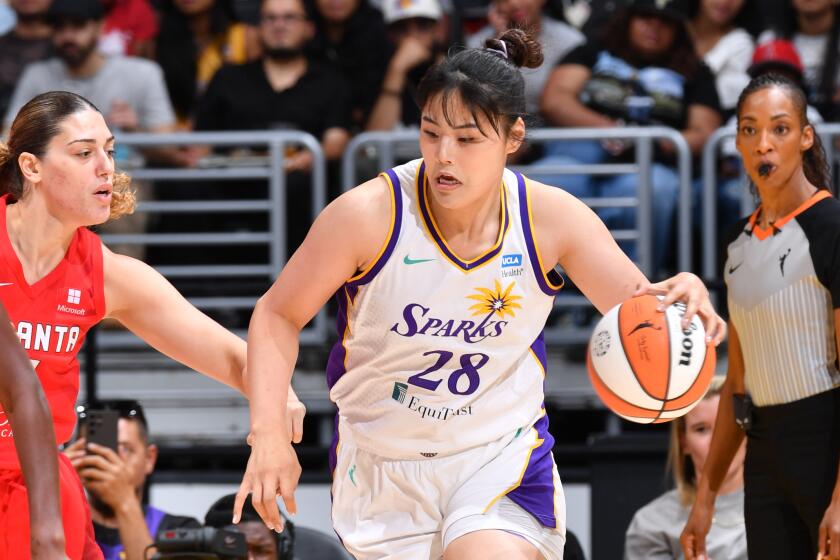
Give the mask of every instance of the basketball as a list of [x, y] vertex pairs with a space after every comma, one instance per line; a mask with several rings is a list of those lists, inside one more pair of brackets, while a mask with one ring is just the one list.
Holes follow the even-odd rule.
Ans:
[[592, 334], [587, 354], [587, 367], [592, 384], [603, 403], [615, 413], [628, 420], [639, 423], [663, 423], [684, 415], [699, 402], [708, 389], [714, 373], [716, 356], [714, 346], [706, 346], [704, 325], [696, 314], [687, 330], [682, 330], [681, 321], [685, 311], [685, 304], [675, 303], [662, 312], [655, 310], [661, 300], [651, 294], [632, 298], [611, 309], [597, 324]]

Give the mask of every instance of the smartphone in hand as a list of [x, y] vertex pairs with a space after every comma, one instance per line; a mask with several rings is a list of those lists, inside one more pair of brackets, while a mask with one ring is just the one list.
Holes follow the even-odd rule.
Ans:
[[87, 409], [82, 420], [84, 428], [84, 433], [87, 443], [94, 443], [111, 449], [116, 452], [118, 449], [117, 427], [119, 418], [119, 412], [115, 410], [95, 409]]

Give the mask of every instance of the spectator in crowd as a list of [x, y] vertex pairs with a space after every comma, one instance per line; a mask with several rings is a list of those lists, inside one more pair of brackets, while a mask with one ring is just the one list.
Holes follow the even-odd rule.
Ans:
[[840, 118], [840, 113], [836, 108], [840, 98], [840, 74], [837, 69], [840, 62], [840, 4], [834, 0], [787, 0], [777, 30], [769, 30], [759, 37], [759, 44], [774, 38], [790, 39], [797, 49], [803, 65], [808, 102], [815, 107], [826, 120], [830, 122]]
[[755, 20], [759, 15], [750, 0], [691, 0], [689, 7], [689, 17], [688, 28], [698, 54], [714, 74], [721, 108], [726, 115], [731, 115], [734, 111], [738, 96], [749, 81], [747, 71], [754, 49], [754, 41], [747, 28], [751, 20]]
[[[542, 98], [542, 111], [552, 126], [612, 128], [627, 125], [665, 125], [679, 130], [695, 156], [699, 156], [708, 137], [722, 123], [714, 80], [709, 70], [697, 56], [685, 26], [683, 13], [675, 8], [673, 0], [633, 0], [629, 6], [617, 14], [604, 31], [604, 38], [600, 45], [590, 42], [571, 51], [552, 72]], [[653, 275], [660, 273], [670, 241], [679, 181], [674, 164], [674, 145], [661, 140], [657, 145], [651, 176], [654, 234]], [[539, 163], [554, 164], [570, 164], [632, 161], [633, 148], [625, 141], [554, 142], [546, 147], [547, 156]], [[621, 197], [636, 196], [638, 188], [637, 175], [597, 176], [538, 176], [531, 174], [535, 180], [557, 185], [579, 197]], [[614, 229], [635, 228], [635, 208], [604, 208], [598, 212], [607, 225]], [[621, 244], [630, 257], [636, 258], [636, 245]]]
[[[264, 55], [260, 60], [242, 65], [224, 67], [215, 75], [198, 107], [196, 122], [196, 130], [284, 129], [305, 131], [319, 139], [327, 160], [333, 162], [340, 160], [349, 139], [351, 127], [348, 88], [342, 74], [332, 65], [306, 53], [304, 47], [314, 34], [314, 26], [307, 13], [303, 0], [262, 0], [259, 35]], [[311, 222], [311, 173], [313, 158], [311, 152], [302, 149], [286, 155], [288, 216], [290, 247], [294, 248], [302, 241]], [[243, 217], [253, 224], [253, 215]]]
[[284, 529], [282, 533], [275, 533], [268, 529], [249, 500], [244, 504], [240, 522], [236, 526], [231, 527], [231, 521], [233, 517], [235, 494], [229, 494], [217, 500], [209, 509], [205, 517], [205, 526], [217, 528], [233, 528], [245, 535], [248, 548], [248, 560], [293, 560], [292, 552], [294, 548], [296, 528], [290, 520], [284, 519]]
[[584, 43], [585, 39], [581, 32], [567, 24], [550, 17], [544, 13], [546, 0], [493, 0], [489, 8], [488, 19], [490, 24], [469, 38], [466, 44], [470, 47], [481, 47], [487, 39], [497, 36], [509, 28], [514, 27], [533, 29], [543, 49], [544, 61], [537, 69], [521, 69], [525, 82], [526, 109], [530, 116], [537, 116], [540, 111], [540, 101], [550, 74], [556, 65], [573, 49]]
[[241, 64], [257, 58], [259, 54], [256, 32], [246, 24], [235, 21], [231, 0], [162, 0], [161, 21], [155, 48], [156, 57], [163, 70], [167, 88], [181, 128], [192, 128], [194, 113], [199, 98], [217, 70], [225, 64]]
[[180, 528], [193, 528], [201, 526], [196, 519], [169, 514], [145, 503], [143, 498], [147, 480], [154, 470], [159, 450], [150, 440], [148, 425], [141, 405], [137, 401], [125, 400], [99, 401], [96, 407], [119, 411], [119, 417], [117, 429], [118, 449], [114, 450], [85, 441], [84, 410], [80, 415], [80, 437], [64, 451], [88, 492], [96, 540], [103, 552], [105, 560], [145, 559], [145, 550], [164, 531]]
[[390, 49], [382, 14], [368, 4], [368, 0], [306, 0], [314, 4], [315, 35], [310, 45], [313, 53], [326, 59], [337, 65], [350, 86], [351, 100], [351, 116], [355, 127], [363, 128], [378, 97], [387, 66]]
[[388, 29], [388, 36], [394, 47], [394, 53], [391, 58], [377, 99], [367, 124], [367, 130], [391, 130], [397, 127], [420, 126], [420, 111], [416, 102], [416, 92], [418, 84], [428, 69], [442, 58], [447, 47], [446, 39], [447, 35], [440, 3], [436, 0], [408, 0], [401, 2], [386, 2], [383, 7], [384, 18]]
[[[349, 139], [349, 100], [345, 94], [347, 87], [341, 73], [332, 66], [308, 55], [303, 49], [314, 33], [314, 27], [306, 11], [303, 0], [262, 0], [259, 36], [263, 54], [259, 60], [241, 65], [225, 66], [215, 74], [198, 106], [195, 129], [200, 130], [285, 129], [305, 131], [320, 139], [327, 160], [336, 160], [340, 158]], [[300, 151], [285, 160], [288, 171], [310, 171], [313, 157], [306, 151]]]
[[[668, 465], [672, 473], [676, 488], [660, 496], [636, 512], [626, 534], [624, 560], [680, 560], [684, 558], [679, 539], [695, 497], [697, 475], [701, 472], [709, 451], [725, 376], [714, 377], [711, 388], [697, 406], [684, 416], [672, 421]], [[707, 539], [707, 553], [715, 560], [747, 560], [747, 549], [744, 513], [744, 481], [743, 477], [745, 446], [743, 445], [731, 464], [719, 492], [715, 505], [714, 520]]]
[[48, 58], [52, 52], [52, 42], [50, 38], [50, 28], [46, 21], [46, 12], [50, 5], [50, 0], [11, 0], [10, 5], [16, 16], [16, 23], [13, 29], [0, 37], [0, 116], [6, 114], [16, 84], [28, 64]]
[[132, 57], [107, 57], [98, 52], [97, 45], [101, 35], [104, 13], [100, 0], [54, 0], [48, 14], [53, 30], [52, 36], [56, 57], [32, 64], [26, 68], [15, 90], [5, 119], [4, 128], [8, 129], [14, 117], [25, 103], [38, 94], [53, 90], [69, 91], [84, 96], [100, 108], [111, 128], [126, 131], [143, 131], [160, 132], [173, 130], [175, 124], [172, 109], [167, 96], [160, 69], [154, 62]]
[[103, 33], [100, 39], [99, 48], [105, 55], [127, 55], [151, 58], [154, 51], [154, 40], [158, 31], [157, 15], [148, 0], [101, 0], [106, 11]]

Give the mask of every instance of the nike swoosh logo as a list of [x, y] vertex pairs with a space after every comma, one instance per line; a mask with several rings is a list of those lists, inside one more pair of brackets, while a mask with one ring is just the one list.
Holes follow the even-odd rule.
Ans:
[[742, 262], [735, 266], [730, 266], [729, 269], [729, 274], [731, 274], [735, 272], [743, 263], [743, 260]]
[[0, 287], [13, 285], [13, 283], [0, 283]]
[[406, 254], [403, 260], [404, 264], [409, 265], [417, 264], [427, 262], [434, 261], [437, 259], [412, 259], [407, 255]]

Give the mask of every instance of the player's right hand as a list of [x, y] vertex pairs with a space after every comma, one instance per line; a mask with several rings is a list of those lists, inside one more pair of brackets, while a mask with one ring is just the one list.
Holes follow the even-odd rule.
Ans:
[[690, 513], [684, 529], [680, 537], [680, 543], [684, 554], [687, 560], [711, 560], [706, 553], [706, 538], [711, 526], [713, 514], [713, 510], [695, 502]]
[[249, 493], [254, 507], [268, 528], [279, 533], [283, 530], [284, 524], [278, 508], [276, 497], [281, 495], [288, 513], [296, 514], [296, 504], [294, 495], [301, 473], [301, 468], [289, 437], [282, 434], [251, 434], [251, 452], [242, 483], [235, 499], [233, 523], [239, 522], [243, 505]]

